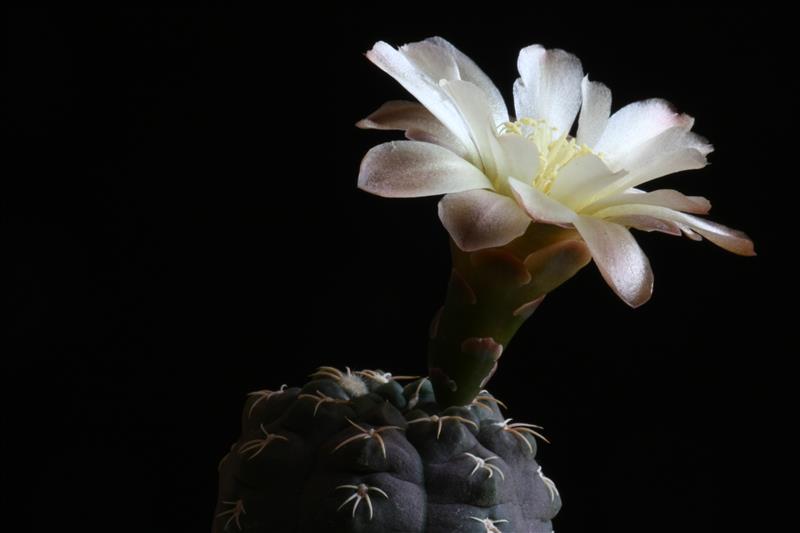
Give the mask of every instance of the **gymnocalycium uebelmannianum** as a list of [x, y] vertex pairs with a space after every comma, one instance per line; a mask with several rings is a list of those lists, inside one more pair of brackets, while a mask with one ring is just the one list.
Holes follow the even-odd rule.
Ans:
[[630, 306], [641, 306], [651, 295], [653, 279], [648, 261], [631, 234], [630, 228], [707, 239], [736, 254], [754, 255], [753, 244], [745, 234], [698, 217], [710, 209], [708, 200], [666, 189], [645, 192], [638, 187], [667, 174], [704, 167], [711, 145], [691, 131], [694, 120], [657, 98], [630, 104], [612, 114], [609, 88], [584, 76], [580, 61], [569, 53], [533, 45], [520, 51], [514, 94], [515, 118], [511, 118], [498, 90], [476, 64], [442, 38], [436, 37], [397, 48], [378, 41], [366, 56], [403, 85], [419, 102], [391, 101], [357, 124], [362, 128], [402, 130], [409, 140], [384, 143], [370, 150], [363, 159], [358, 180], [359, 188], [388, 198], [444, 194], [438, 213], [451, 238], [453, 268], [445, 303], [430, 328], [428, 377], [396, 376], [378, 369], [354, 371], [321, 366], [304, 386], [251, 392], [243, 410], [241, 436], [219, 464], [220, 484], [213, 532], [349, 533], [399, 531], [414, 533], [552, 533], [552, 519], [561, 507], [560, 493], [535, 459], [541, 427], [508, 419], [500, 411], [507, 406], [484, 389], [511, 337], [550, 292], [593, 260], [612, 289]]

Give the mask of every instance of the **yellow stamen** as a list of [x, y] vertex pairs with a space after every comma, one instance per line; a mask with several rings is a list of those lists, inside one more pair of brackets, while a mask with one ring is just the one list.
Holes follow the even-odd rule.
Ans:
[[506, 122], [500, 125], [499, 130], [501, 134], [514, 134], [522, 136], [536, 145], [539, 153], [539, 171], [533, 179], [532, 185], [545, 193], [549, 192], [558, 176], [559, 170], [578, 156], [592, 153], [591, 149], [584, 144], [580, 146], [574, 138], [565, 133], [553, 140], [556, 129], [548, 126], [546, 121], [526, 117], [513, 122]]

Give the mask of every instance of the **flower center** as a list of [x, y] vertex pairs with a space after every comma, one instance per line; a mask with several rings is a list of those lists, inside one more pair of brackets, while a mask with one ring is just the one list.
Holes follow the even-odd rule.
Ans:
[[558, 175], [559, 170], [573, 159], [581, 155], [592, 153], [591, 149], [585, 145], [579, 145], [575, 139], [566, 133], [554, 139], [556, 129], [551, 127], [545, 121], [525, 117], [513, 122], [506, 122], [500, 125], [500, 134], [514, 134], [522, 136], [533, 143], [537, 148], [539, 155], [539, 170], [533, 180], [532, 185], [545, 193], [549, 192]]

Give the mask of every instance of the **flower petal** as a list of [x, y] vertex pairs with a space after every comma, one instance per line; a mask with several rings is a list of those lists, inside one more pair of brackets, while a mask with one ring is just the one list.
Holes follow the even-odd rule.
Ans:
[[738, 255], [749, 256], [755, 256], [756, 254], [752, 240], [743, 232], [727, 227], [723, 225], [686, 214], [679, 213], [681, 221], [685, 223], [690, 229], [722, 248]]
[[357, 127], [365, 129], [392, 130], [404, 130], [408, 139], [434, 143], [444, 147], [464, 158], [469, 158], [469, 154], [461, 142], [432, 113], [419, 103], [407, 101], [395, 100], [387, 102], [367, 117], [356, 123]]
[[445, 39], [436, 36], [426, 39], [422, 42], [434, 45], [451, 56], [457, 67], [457, 77], [453, 78], [440, 77], [437, 79], [459, 79], [470, 82], [482, 90], [486, 96], [492, 112], [494, 124], [498, 125], [509, 120], [508, 113], [504, 100], [499, 90], [491, 80], [473, 61]]
[[707, 163], [706, 155], [713, 151], [713, 147], [702, 137], [678, 126], [667, 129], [656, 136], [634, 148], [610, 164], [623, 167], [628, 170], [629, 174], [609, 185], [597, 194], [597, 199], [602, 199], [608, 196], [618, 194], [663, 176], [687, 170], [703, 168]]
[[504, 245], [523, 234], [531, 222], [530, 218], [511, 198], [486, 190], [472, 190], [447, 195], [439, 202], [438, 211], [440, 219], [458, 247], [465, 251], [471, 251]]
[[365, 156], [361, 163], [358, 181], [359, 188], [376, 195], [387, 197], [414, 197], [435, 195], [481, 188], [492, 188], [491, 183], [482, 172], [473, 165], [444, 148], [433, 144], [414, 141], [394, 141], [373, 147]]
[[706, 155], [694, 148], [687, 148], [672, 152], [662, 153], [645, 166], [640, 167], [613, 183], [598, 194], [598, 198], [603, 198], [626, 191], [664, 176], [688, 170], [700, 169], [707, 165]]
[[520, 206], [535, 221], [559, 225], [568, 225], [574, 222], [577, 216], [572, 210], [533, 187], [515, 179], [509, 179], [508, 183], [515, 198]]
[[568, 133], [577, 114], [581, 101], [581, 82], [583, 71], [580, 61], [577, 57], [562, 50], [545, 50], [541, 45], [532, 45], [521, 50], [518, 59], [518, 69], [521, 77], [514, 83], [514, 96], [517, 118], [529, 117], [535, 119], [543, 119], [552, 127], [556, 129], [555, 137]]
[[405, 44], [399, 47], [399, 51], [415, 65], [420, 70], [437, 83], [441, 80], [451, 80], [460, 79], [459, 70], [453, 55], [443, 48], [428, 40]]
[[684, 224], [678, 224], [676, 223], [679, 227], [685, 236], [691, 240], [700, 242], [703, 238], [703, 237]]
[[623, 157], [619, 158], [619, 163], [629, 170], [629, 175], [621, 180], [606, 193], [621, 192], [667, 175], [682, 171], [703, 168], [707, 163], [706, 156], [713, 151], [713, 147], [702, 137], [681, 127], [674, 127], [666, 130], [660, 134], [639, 146]]
[[591, 152], [574, 158], [561, 169], [549, 192], [551, 196], [577, 211], [590, 201], [598, 191], [618, 181], [625, 175], [624, 171], [615, 173], [610, 170], [602, 159]]
[[497, 139], [502, 151], [501, 167], [498, 171], [500, 176], [511, 177], [523, 182], [532, 182], [539, 170], [540, 161], [538, 149], [535, 144], [519, 135], [511, 134], [506, 134], [498, 137]]
[[705, 156], [713, 151], [713, 146], [703, 137], [679, 125], [666, 129], [657, 135], [627, 151], [618, 158], [619, 163], [623, 165], [630, 171], [634, 171], [641, 167], [645, 167], [657, 160], [663, 155], [686, 149], [695, 149]]
[[471, 148], [472, 144], [466, 127], [457, 111], [438, 85], [439, 79], [433, 79], [402, 53], [383, 41], [379, 41], [366, 54], [367, 58], [396, 80], [407, 90], [455, 135], [466, 147]]
[[685, 226], [724, 249], [740, 255], [751, 256], [755, 254], [752, 240], [743, 232], [700, 218], [664, 207], [659, 206], [635, 204], [629, 204], [610, 207], [594, 214], [595, 217], [606, 218], [634, 215], [643, 215], [673, 222], [682, 227]]
[[687, 196], [675, 190], [669, 189], [662, 189], [650, 192], [644, 192], [636, 189], [632, 190], [604, 198], [591, 206], [593, 212], [613, 206], [618, 205], [633, 204], [654, 205], [694, 214], [707, 214], [711, 208], [711, 202], [702, 196]]
[[700, 168], [706, 164], [705, 156], [712, 152], [713, 148], [706, 139], [681, 127], [672, 127], [647, 141], [619, 156], [610, 164], [622, 166], [629, 171], [629, 177], [620, 182], [621, 190], [638, 185], [665, 175], [684, 170]]
[[609, 118], [607, 125], [602, 135], [594, 147], [594, 151], [603, 153], [613, 164], [630, 152], [633, 148], [658, 135], [669, 128], [678, 127], [689, 130], [693, 124], [693, 117], [675, 112], [672, 106], [667, 101], [659, 99], [650, 99], [627, 105], [616, 112]]
[[473, 143], [477, 148], [482, 166], [488, 175], [497, 176], [497, 168], [496, 161], [502, 154], [495, 135], [495, 126], [492, 121], [491, 112], [485, 93], [472, 83], [460, 80], [448, 81], [442, 80], [440, 84], [445, 93], [449, 96], [467, 128]]
[[676, 223], [644, 215], [626, 215], [628, 216], [611, 217], [604, 220], [622, 225], [626, 227], [630, 227], [647, 232], [657, 231], [679, 237], [682, 233], [682, 228]]
[[589, 81], [588, 75], [583, 78], [581, 85], [582, 102], [580, 112], [577, 139], [578, 143], [592, 147], [598, 142], [606, 127], [610, 114], [612, 98], [610, 89], [602, 83]]
[[574, 225], [586, 243], [599, 270], [608, 284], [621, 299], [634, 308], [643, 304], [651, 297], [653, 286], [653, 275], [647, 258], [628, 229], [621, 225], [591, 217], [581, 216], [575, 220]]

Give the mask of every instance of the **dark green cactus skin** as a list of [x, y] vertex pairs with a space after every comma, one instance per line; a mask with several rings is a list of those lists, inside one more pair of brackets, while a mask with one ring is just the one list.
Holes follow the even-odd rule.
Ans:
[[[244, 406], [242, 436], [221, 462], [219, 498], [211, 533], [358, 533], [365, 532], [422, 533], [551, 533], [551, 521], [561, 506], [560, 496], [551, 481], [543, 476], [535, 458], [537, 443], [530, 433], [509, 431], [496, 401], [485, 391], [471, 405], [440, 410], [428, 378], [403, 386], [382, 372], [360, 378], [348, 374], [317, 377], [303, 387], [252, 395]], [[358, 486], [367, 491], [370, 501], [357, 497]], [[375, 429], [375, 434], [362, 434], [355, 424], [366, 430]], [[471, 455], [487, 460], [483, 468]], [[360, 380], [367, 386], [355, 391]]]

